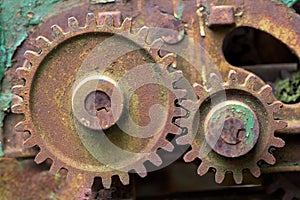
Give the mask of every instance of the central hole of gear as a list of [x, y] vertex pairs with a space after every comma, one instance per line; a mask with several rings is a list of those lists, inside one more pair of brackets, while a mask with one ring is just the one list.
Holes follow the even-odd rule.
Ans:
[[224, 122], [223, 129], [221, 135], [222, 140], [228, 144], [232, 144], [233, 145], [237, 144], [243, 140], [245, 138], [246, 132], [243, 120], [236, 118], [232, 117], [228, 117]]
[[95, 113], [100, 112], [98, 111], [104, 110], [107, 112], [109, 112], [111, 108], [111, 100], [109, 96], [104, 92], [98, 90], [93, 92], [92, 92], [86, 97], [85, 104], [85, 108], [89, 114], [90, 113], [91, 115], [95, 115]]

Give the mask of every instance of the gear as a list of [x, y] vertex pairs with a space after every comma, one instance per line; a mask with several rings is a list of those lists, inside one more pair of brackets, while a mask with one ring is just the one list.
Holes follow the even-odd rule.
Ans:
[[252, 74], [243, 70], [236, 71], [230, 70], [227, 81], [223, 82], [215, 73], [210, 73], [210, 78], [211, 82], [209, 86], [204, 87], [196, 83], [192, 86], [199, 99], [196, 103], [190, 100], [183, 100], [180, 105], [190, 111], [190, 115], [186, 118], [177, 119], [177, 124], [190, 130], [187, 134], [182, 136], [177, 139], [177, 143], [181, 145], [192, 144], [192, 149], [184, 155], [185, 162], [191, 162], [198, 157], [202, 161], [198, 169], [198, 174], [201, 176], [207, 173], [210, 168], [215, 168], [215, 181], [219, 183], [223, 182], [226, 173], [231, 172], [236, 183], [241, 185], [243, 177], [242, 172], [247, 168], [255, 177], [259, 177], [261, 173], [258, 162], [262, 160], [273, 165], [276, 161], [271, 151], [271, 147], [283, 147], [285, 143], [282, 139], [274, 136], [275, 130], [286, 128], [287, 123], [274, 119], [274, 113], [279, 111], [283, 104], [276, 100], [272, 93], [272, 88], [268, 85], [258, 88], [260, 81]]
[[[25, 120], [16, 125], [16, 129], [21, 132], [30, 132], [30, 137], [24, 142], [27, 147], [39, 146], [40, 151], [34, 159], [38, 164], [50, 158], [53, 162], [49, 172], [56, 173], [63, 168], [68, 169], [68, 179], [81, 178], [84, 187], [90, 187], [95, 177], [101, 177], [104, 188], [109, 188], [111, 184], [111, 177], [117, 174], [124, 185], [129, 184], [129, 171], [134, 170], [143, 178], [147, 173], [144, 163], [148, 160], [156, 166], [161, 165], [162, 161], [156, 152], [160, 148], [171, 152], [174, 146], [165, 138], [169, 134], [181, 134], [181, 129], [172, 123], [172, 118], [178, 111], [174, 104], [175, 99], [184, 97], [186, 91], [179, 89], [174, 89], [173, 83], [181, 79], [182, 75], [179, 71], [171, 72], [166, 68], [172, 64], [175, 58], [174, 54], [169, 54], [161, 58], [157, 53], [163, 44], [162, 40], [156, 40], [150, 45], [146, 43], [147, 35], [149, 31], [148, 27], [143, 27], [135, 34], [131, 33], [131, 19], [126, 18], [121, 25], [116, 22], [116, 18], [109, 13], [98, 13], [98, 21], [93, 14], [89, 13], [86, 18], [86, 23], [84, 27], [79, 26], [77, 19], [73, 17], [68, 19], [68, 33], [57, 25], [51, 27], [54, 37], [53, 42], [40, 35], [35, 41], [40, 48], [40, 52], [26, 51], [24, 66], [17, 69], [18, 77], [24, 81], [24, 85], [17, 85], [12, 88], [15, 95], [12, 109], [14, 113], [25, 114]], [[155, 117], [161, 120], [161, 116], [151, 116], [151, 106], [160, 105], [168, 112], [154, 129], [142, 129]], [[129, 118], [138, 125], [137, 130], [146, 131], [144, 138], [128, 135], [117, 127], [118, 122], [130, 130], [132, 129]], [[159, 79], [161, 84], [149, 84], [136, 89], [129, 98], [127, 93], [133, 89], [132, 84], [137, 84], [148, 78], [147, 73], [153, 79]], [[134, 70], [135, 66], [142, 66], [151, 63], [151, 66], [131, 75], [127, 81], [118, 84], [130, 70]], [[106, 54], [120, 53], [122, 47], [126, 48], [126, 53], [119, 56], [113, 62], [105, 63], [105, 58], [114, 57]], [[108, 143], [116, 149], [123, 149], [126, 156], [110, 151]], [[98, 46], [107, 39], [111, 48], [102, 48]], [[149, 110], [150, 117], [146, 114]], [[112, 162], [107, 164], [107, 159]], [[89, 54], [94, 55], [90, 59]], [[123, 167], [115, 169], [119, 165]], [[96, 50], [97, 55], [92, 53]], [[112, 41], [108, 39], [114, 37]], [[88, 144], [91, 149], [87, 149]]]

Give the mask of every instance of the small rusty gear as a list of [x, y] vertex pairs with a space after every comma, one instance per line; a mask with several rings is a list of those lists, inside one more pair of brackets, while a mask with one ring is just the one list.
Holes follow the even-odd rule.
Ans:
[[219, 183], [223, 182], [226, 173], [231, 172], [236, 183], [241, 185], [243, 178], [243, 170], [248, 169], [255, 177], [259, 177], [261, 173], [258, 162], [262, 160], [273, 165], [276, 161], [270, 150], [271, 147], [283, 147], [286, 143], [281, 139], [274, 136], [275, 130], [286, 128], [287, 123], [274, 119], [274, 113], [279, 111], [282, 106], [282, 102], [276, 101], [272, 93], [272, 88], [268, 85], [258, 88], [260, 83], [256, 76], [244, 70], [230, 70], [226, 80], [224, 81], [215, 73], [210, 74], [210, 86], [204, 87], [196, 83], [193, 86], [195, 92], [199, 98], [197, 102], [189, 100], [183, 100], [180, 105], [190, 111], [190, 115], [186, 118], [177, 119], [177, 124], [182, 127], [187, 127], [190, 131], [185, 135], [181, 136], [177, 139], [177, 143], [181, 145], [192, 144], [192, 149], [184, 155], [185, 162], [191, 162], [198, 157], [202, 161], [198, 169], [198, 174], [201, 176], [207, 173], [210, 168], [215, 169], [215, 181]]
[[[56, 24], [51, 27], [54, 37], [53, 42], [40, 35], [35, 41], [40, 48], [40, 52], [26, 51], [24, 66], [17, 69], [18, 77], [24, 81], [24, 85], [17, 85], [12, 88], [15, 95], [12, 107], [12, 112], [25, 115], [25, 120], [16, 125], [16, 130], [30, 133], [30, 137], [24, 142], [27, 147], [39, 146], [40, 151], [34, 159], [38, 164], [50, 158], [53, 162], [49, 172], [56, 173], [63, 168], [68, 169], [68, 179], [81, 178], [84, 187], [90, 187], [95, 177], [101, 177], [104, 188], [109, 188], [111, 184], [111, 177], [117, 174], [124, 185], [129, 184], [129, 171], [134, 170], [142, 177], [146, 176], [147, 172], [143, 162], [149, 161], [158, 167], [163, 162], [156, 152], [160, 148], [171, 152], [174, 146], [165, 138], [169, 134], [180, 134], [182, 130], [172, 123], [173, 115], [179, 111], [174, 104], [175, 99], [185, 95], [185, 91], [181, 89], [174, 89], [173, 83], [181, 79], [182, 75], [179, 71], [169, 72], [167, 68], [174, 60], [174, 54], [169, 54], [161, 58], [157, 53], [163, 44], [163, 40], [156, 40], [150, 45], [146, 43], [147, 35], [149, 31], [148, 27], [143, 27], [136, 33], [131, 33], [131, 19], [127, 18], [120, 24], [108, 13], [98, 13], [97, 19], [93, 13], [88, 13], [84, 27], [79, 26], [77, 19], [73, 17], [68, 19], [68, 31], [66, 32]], [[143, 65], [149, 61], [157, 67], [155, 69], [141, 72], [139, 77], [135, 77], [136, 81], [144, 78], [144, 73], [155, 71], [163, 81], [165, 89], [153, 84], [148, 87], [139, 88], [135, 96], [140, 101], [129, 101], [129, 106], [133, 108], [133, 114], [138, 117], [135, 122], [142, 126], [150, 122], [146, 112], [155, 104], [162, 104], [167, 110], [161, 129], [150, 137], [144, 138], [136, 138], [126, 135], [121, 131], [111, 128], [118, 119], [98, 122], [103, 129], [108, 129], [107, 138], [114, 143], [127, 151], [144, 153], [135, 159], [124, 157], [114, 162], [126, 163], [126, 168], [121, 170], [113, 168], [107, 163], [102, 163], [90, 154], [88, 150], [82, 145], [80, 138], [76, 133], [77, 130], [73, 122], [77, 120], [72, 111], [72, 86], [80, 66], [90, 51], [103, 41], [112, 36], [118, 36], [113, 39], [117, 42], [116, 50], [123, 41], [127, 48], [134, 46], [131, 51], [114, 62], [104, 72], [107, 88], [112, 87], [129, 69], [134, 67], [132, 62], [137, 65]], [[87, 133], [102, 135], [94, 131], [95, 127], [87, 123], [79, 123], [84, 131], [88, 129]], [[99, 149], [99, 153], [108, 153], [110, 157], [118, 156], [111, 152], [106, 152], [105, 146]], [[89, 63], [97, 64], [95, 60], [89, 60]], [[147, 98], [154, 102], [143, 102]], [[95, 94], [95, 98], [102, 95]], [[105, 106], [109, 106], [106, 101]], [[102, 123], [107, 124], [102, 127]], [[99, 82], [103, 83], [102, 78]]]

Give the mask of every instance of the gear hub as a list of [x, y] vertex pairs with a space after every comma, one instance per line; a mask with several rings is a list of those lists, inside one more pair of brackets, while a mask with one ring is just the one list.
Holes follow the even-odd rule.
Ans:
[[256, 143], [258, 139], [259, 133], [259, 124], [256, 116], [254, 112], [248, 106], [241, 102], [232, 100], [231, 100], [220, 103], [213, 108], [209, 113], [205, 120], [204, 125], [205, 137], [206, 141], [214, 151], [223, 156], [232, 158], [241, 156], [246, 154], [253, 148]]
[[78, 85], [74, 90], [72, 98], [72, 109], [75, 116], [77, 120], [85, 126], [92, 129], [97, 130], [103, 130], [107, 129], [116, 124], [122, 114], [124, 103], [124, 98], [122, 92], [115, 81], [107, 77], [91, 76], [81, 81]]

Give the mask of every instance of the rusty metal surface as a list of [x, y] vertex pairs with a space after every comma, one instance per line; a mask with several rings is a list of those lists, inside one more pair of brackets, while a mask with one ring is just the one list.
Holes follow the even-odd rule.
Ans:
[[[142, 163], [149, 161], [158, 166], [162, 161], [155, 152], [159, 147], [170, 151], [173, 147], [166, 139], [166, 135], [179, 133], [180, 129], [171, 123], [175, 107], [174, 103], [176, 96], [184, 94], [180, 89], [174, 90], [171, 84], [181, 78], [175, 72], [169, 73], [166, 67], [171, 64], [174, 58], [170, 55], [160, 59], [158, 52], [161, 41], [156, 41], [151, 45], [145, 44], [147, 28], [142, 29], [136, 34], [130, 33], [131, 23], [130, 19], [126, 19], [119, 28], [110, 25], [112, 19], [108, 13], [103, 24], [96, 24], [94, 16], [91, 12], [86, 18], [86, 23], [85, 27], [79, 27], [77, 19], [73, 17], [69, 18], [68, 23], [69, 32], [65, 32], [57, 25], [52, 25], [52, 30], [55, 37], [51, 42], [43, 36], [37, 38], [36, 43], [41, 49], [41, 53], [30, 51], [25, 52], [26, 60], [23, 67], [18, 67], [17, 72], [20, 79], [25, 79], [27, 84], [14, 86], [15, 99], [21, 99], [12, 105], [12, 111], [16, 113], [24, 113], [26, 120], [16, 125], [19, 131], [29, 131], [31, 135], [24, 143], [29, 147], [38, 145], [41, 150], [34, 159], [38, 164], [49, 158], [53, 161], [50, 171], [55, 174], [62, 168], [67, 168], [70, 180], [81, 175], [83, 185], [88, 186], [92, 184], [94, 177], [101, 177], [104, 188], [109, 188], [111, 183], [111, 176], [118, 175], [124, 184], [129, 184], [129, 178], [127, 174], [128, 170], [134, 170], [143, 177], [148, 173]], [[133, 67], [129, 62], [134, 58], [136, 66], [144, 65], [148, 62], [162, 64], [155, 69], [148, 67], [139, 73], [151, 74], [153, 70], [161, 70], [158, 74], [168, 87], [168, 90], [161, 89], [159, 85], [154, 84], [138, 90], [134, 94], [136, 99], [140, 99], [146, 95], [151, 97], [144, 101], [131, 98], [129, 102], [130, 112], [135, 118], [140, 126], [144, 126], [149, 121], [145, 111], [149, 110], [152, 105], [160, 104], [167, 109], [166, 116], [161, 127], [156, 127], [160, 131], [150, 136], [146, 131], [147, 138], [135, 138], [126, 136], [121, 130], [115, 129], [106, 135], [119, 146], [128, 151], [142, 152], [146, 155], [141, 155], [135, 159], [131, 157], [119, 159], [116, 163], [125, 167], [119, 171], [109, 166], [110, 163], [102, 163], [94, 158], [82, 144], [76, 132], [83, 132], [83, 138], [104, 134], [94, 132], [85, 128], [98, 129], [96, 124], [100, 122], [100, 129], [106, 129], [113, 125], [120, 117], [123, 112], [119, 112], [112, 106], [115, 118], [109, 122], [99, 121], [97, 115], [92, 118], [91, 113], [85, 112], [86, 106], [77, 104], [85, 103], [90, 93], [94, 91], [101, 91], [112, 97], [111, 102], [125, 106], [121, 99], [123, 94], [119, 93], [114, 97], [110, 91], [111, 85], [107, 88], [107, 84], [102, 85], [102, 79], [98, 77], [93, 83], [82, 80], [78, 83], [81, 93], [76, 88], [72, 95], [72, 83], [76, 82], [76, 73], [83, 76], [88, 75], [88, 81], [92, 78], [90, 68], [97, 66], [98, 60], [88, 60], [88, 68], [80, 72], [80, 68], [90, 49], [95, 48], [96, 44], [108, 38], [112, 34], [121, 36], [115, 38], [116, 45], [123, 45], [134, 50], [125, 56], [116, 60], [112, 70], [108, 67], [104, 70], [104, 75], [115, 81], [122, 79], [122, 75]], [[72, 112], [72, 108], [78, 121], [84, 126], [77, 129], [73, 118], [68, 113]], [[101, 149], [96, 149], [100, 154], [111, 154], [103, 145]], [[136, 51], [134, 45], [141, 45], [142, 51]], [[129, 89], [122, 85], [124, 93], [133, 86], [129, 84]], [[136, 85], [140, 75], [132, 78]], [[76, 110], [80, 108], [79, 113], [84, 115], [79, 117]], [[98, 112], [95, 108], [93, 113], [97, 112], [103, 115], [103, 110]], [[74, 106], [70, 107], [71, 95]], [[68, 67], [68, 60], [72, 61]], [[99, 33], [94, 36], [90, 33]], [[111, 43], [110, 49], [114, 47]], [[56, 74], [60, 74], [58, 79]]]
[[[260, 171], [267, 173], [286, 171], [300, 171], [300, 162], [298, 153], [300, 126], [300, 104], [283, 104], [282, 110], [277, 110], [280, 104], [267, 105], [275, 101], [270, 88], [263, 80], [257, 77], [253, 83], [252, 76], [248, 72], [228, 64], [223, 54], [222, 49], [224, 39], [234, 28], [242, 26], [251, 27], [268, 33], [285, 44], [299, 57], [300, 33], [298, 29], [300, 21], [300, 17], [290, 9], [281, 4], [267, 0], [250, 1], [234, 0], [225, 1], [221, 0], [192, 0], [175, 2], [154, 0], [156, 1], [133, 1], [91, 5], [88, 1], [74, 3], [69, 10], [64, 8], [61, 14], [54, 13], [36, 30], [15, 54], [16, 63], [7, 74], [14, 85], [23, 85], [22, 81], [16, 80], [14, 71], [23, 61], [22, 55], [26, 49], [37, 51], [41, 49], [33, 39], [42, 34], [51, 41], [56, 38], [51, 35], [50, 26], [57, 23], [63, 29], [55, 28], [57, 34], [64, 34], [70, 29], [77, 29], [76, 21], [66, 21], [67, 17], [76, 16], [81, 27], [85, 25], [85, 13], [92, 11], [96, 14], [98, 24], [111, 24], [115, 26], [121, 26], [122, 18], [132, 17], [132, 29], [140, 28], [144, 25], [168, 28], [174, 30], [157, 34], [149, 32], [148, 42], [160, 38], [164, 39], [166, 51], [159, 51], [161, 55], [181, 48], [198, 58], [194, 63], [187, 63], [180, 57], [176, 58], [177, 69], [182, 71], [184, 76], [191, 84], [198, 83], [195, 90], [200, 98], [208, 92], [209, 96], [217, 91], [202, 91], [201, 87], [208, 85], [207, 79], [212, 79], [211, 74], [219, 72], [218, 80], [225, 88], [232, 84], [227, 90], [230, 100], [243, 102], [259, 123], [259, 131], [255, 127], [252, 140], [244, 137], [244, 129], [247, 124], [242, 115], [238, 116], [233, 113], [229, 114], [230, 119], [226, 119], [219, 123], [226, 122], [229, 127], [223, 127], [219, 146], [214, 145], [216, 139], [211, 140], [204, 135], [213, 135], [214, 131], [206, 131], [204, 126], [200, 125], [199, 135], [191, 147], [199, 151], [200, 147], [211, 149], [208, 157], [199, 157], [203, 160], [197, 173], [201, 175], [206, 173], [209, 167], [217, 168], [216, 182], [222, 182], [227, 171], [232, 172], [236, 183], [241, 183], [243, 179], [243, 169], [249, 169], [254, 176], [260, 176]], [[26, 115], [31, 116], [28, 112], [33, 112], [33, 124], [26, 121], [25, 126], [17, 126], [18, 130], [29, 129], [37, 128], [46, 127], [43, 136], [47, 138], [42, 142], [37, 139], [31, 140], [31, 145], [39, 144], [44, 153], [39, 155], [36, 160], [40, 162], [49, 157], [59, 160], [56, 155], [45, 151], [53, 147], [52, 152], [59, 151], [68, 156], [72, 155], [72, 162], [78, 165], [76, 160], [84, 155], [85, 159], [80, 162], [91, 163], [99, 169], [99, 163], [89, 156], [87, 151], [77, 149], [79, 142], [77, 136], [70, 132], [75, 129], [65, 124], [72, 124], [69, 114], [72, 106], [64, 102], [71, 98], [71, 89], [65, 86], [74, 77], [75, 71], [59, 71], [54, 66], [64, 66], [69, 64], [66, 60], [82, 56], [80, 51], [96, 45], [101, 39], [86, 35], [89, 40], [86, 45], [85, 36], [76, 40], [66, 40], [77, 35], [76, 31], [50, 46], [55, 46], [62, 42], [62, 48], [51, 56], [56, 57], [61, 56], [59, 63], [46, 57], [51, 70], [46, 69], [46, 64], [34, 58], [28, 58], [32, 61], [38, 61], [32, 66], [42, 65], [35, 78], [27, 76], [26, 80], [32, 80], [34, 86], [29, 99], [28, 88], [24, 92], [21, 87], [15, 87], [14, 92], [25, 95], [25, 104], [27, 108]], [[133, 115], [141, 117], [139, 122], [144, 125], [150, 122], [146, 114], [150, 106], [158, 102], [165, 105], [170, 112], [167, 120], [170, 125], [165, 127], [165, 131], [170, 130], [177, 132], [176, 128], [172, 125], [172, 118], [175, 107], [167, 107], [174, 102], [174, 97], [170, 96], [167, 104], [156, 95], [150, 101], [144, 94], [154, 94], [162, 92], [161, 88], [155, 86], [142, 88], [138, 91], [139, 101], [144, 103], [136, 108]], [[15, 146], [8, 142], [18, 132], [10, 128], [17, 121], [15, 117], [7, 117], [5, 131], [7, 138], [5, 149], [8, 155], [23, 157], [31, 156], [35, 154], [34, 150], [25, 151], [22, 142], [27, 136], [19, 135]], [[126, 149], [140, 151], [144, 145], [154, 151], [162, 144], [156, 139], [147, 141], [136, 140], [132, 141], [132, 137], [124, 138], [119, 134], [113, 135], [109, 132], [111, 140]], [[200, 124], [206, 124], [212, 116], [205, 118], [211, 110], [198, 102], [196, 108], [186, 104], [189, 111], [193, 112], [200, 107]], [[141, 62], [145, 52], [136, 52], [121, 59], [122, 63], [116, 65], [117, 70], [130, 65], [130, 61], [134, 58]], [[263, 160], [270, 164], [275, 164], [275, 159], [269, 152], [271, 147], [283, 147], [283, 141], [277, 137], [283, 138], [286, 142], [286, 147], [274, 152], [277, 162], [273, 167], [263, 163], [260, 170], [256, 161]], [[93, 98], [88, 107], [92, 109], [105, 108], [103, 113], [99, 115], [106, 115], [111, 105], [106, 95], [106, 102], [100, 101], [99, 105], [94, 104]], [[104, 178], [104, 183], [107, 188], [110, 184], [111, 173], [103, 174], [101, 170], [89, 176], [82, 182], [91, 182], [94, 176], [100, 176]], [[184, 46], [184, 42], [191, 38], [202, 47], [210, 58], [197, 49]], [[115, 124], [119, 118], [110, 114], [109, 118], [101, 127], [109, 128]], [[57, 143], [45, 134], [50, 132], [57, 137], [59, 141], [67, 141], [69, 149]], [[15, 98], [12, 109], [16, 112], [24, 112], [23, 107], [15, 107], [23, 100]], [[51, 171], [58, 171], [63, 162], [57, 161]], [[185, 160], [190, 162], [197, 154], [191, 153], [186, 155]], [[61, 132], [65, 132], [70, 135], [63, 139], [57, 135]], [[283, 123], [277, 124], [277, 120], [286, 121], [289, 127], [285, 128]], [[128, 183], [127, 175], [122, 173], [123, 183]], [[57, 91], [46, 90], [50, 94], [45, 95], [45, 88], [55, 88]], [[48, 111], [56, 113], [54, 117], [49, 117]], [[56, 74], [62, 74], [59, 80], [55, 80]], [[209, 59], [215, 64], [214, 68], [209, 65]], [[47, 41], [41, 39], [42, 45], [48, 45]], [[236, 76], [239, 82], [233, 85], [235, 81], [232, 77]], [[63, 50], [72, 52], [71, 58]], [[74, 170], [73, 177], [82, 170]], [[55, 96], [57, 102], [52, 102], [51, 96]], [[52, 123], [45, 124], [49, 121], [56, 121], [54, 127]], [[82, 123], [87, 129], [91, 128], [88, 124]], [[183, 123], [191, 127], [191, 121]], [[136, 102], [132, 101], [130, 106], [134, 107]], [[43, 46], [43, 50], [53, 48]], [[236, 75], [232, 75], [231, 70], [236, 71]], [[67, 72], [70, 78], [62, 75]], [[67, 165], [68, 170], [75, 166]], [[197, 68], [202, 67], [202, 71], [198, 72]], [[62, 7], [68, 7], [66, 1]], [[181, 143], [193, 143], [189, 140]], [[59, 109], [52, 109], [59, 104]], [[41, 111], [40, 107], [48, 107]], [[61, 122], [66, 118], [69, 122]], [[76, 8], [76, 3], [82, 4]], [[117, 74], [113, 79], [119, 79]], [[62, 98], [63, 93], [69, 93]], [[165, 140], [166, 134], [161, 135]]]
[[[183, 101], [181, 105], [194, 112], [189, 118], [182, 118], [177, 120], [177, 123], [183, 125], [192, 131], [176, 140], [180, 144], [188, 144], [192, 143], [192, 150], [187, 153], [184, 157], [186, 162], [190, 162], [197, 158], [201, 159], [201, 163], [197, 171], [199, 175], [204, 175], [210, 168], [214, 168], [216, 171], [215, 179], [218, 184], [224, 180], [226, 172], [232, 172], [235, 182], [239, 184], [243, 182], [243, 170], [248, 169], [255, 177], [259, 177], [261, 173], [258, 163], [261, 159], [273, 166], [276, 161], [273, 155], [269, 152], [269, 148], [274, 147], [283, 147], [285, 143], [282, 139], [274, 136], [275, 130], [282, 129], [287, 126], [285, 122], [274, 119], [274, 113], [279, 112], [283, 104], [275, 100], [272, 94], [272, 88], [267, 85], [254, 90], [257, 84], [257, 77], [245, 71], [238, 71], [230, 70], [227, 81], [223, 83], [221, 88], [217, 84], [220, 80], [216, 74], [211, 74], [211, 84], [209, 88], [202, 87], [198, 84], [194, 84], [195, 91], [199, 98], [197, 102], [188, 101]], [[217, 152], [213, 152], [211, 148], [207, 143], [211, 144], [211, 138], [208, 143], [204, 133], [206, 128], [210, 125], [206, 118], [211, 117], [209, 114], [211, 108], [220, 107], [224, 102], [235, 109], [235, 116], [242, 112], [243, 122], [246, 128], [247, 139], [245, 145], [247, 147], [246, 151], [250, 151], [246, 156], [236, 157], [242, 154], [238, 151], [244, 152], [244, 146], [235, 148], [238, 144], [235, 144], [229, 149], [225, 146], [218, 147], [218, 141], [221, 136], [222, 127], [212, 133], [214, 135], [213, 144], [217, 145], [217, 151], [215, 145], [213, 149]], [[216, 123], [221, 120], [225, 120], [228, 116], [227, 112], [218, 114], [218, 117], [212, 118]], [[236, 107], [237, 103], [250, 107], [244, 111], [242, 108]], [[259, 131], [260, 129], [259, 140], [256, 132], [258, 124], [254, 122], [259, 120]], [[226, 95], [225, 99], [220, 95], [220, 91], [224, 91]], [[198, 128], [193, 126], [198, 119], [200, 124]], [[231, 149], [238, 154], [236, 156], [232, 156]], [[200, 120], [199, 120], [197, 112], [200, 112]], [[227, 159], [224, 155], [228, 157], [235, 157], [231, 159]], [[193, 141], [193, 134], [196, 136]], [[257, 116], [254, 118], [253, 112]], [[257, 143], [254, 148], [257, 139]]]

